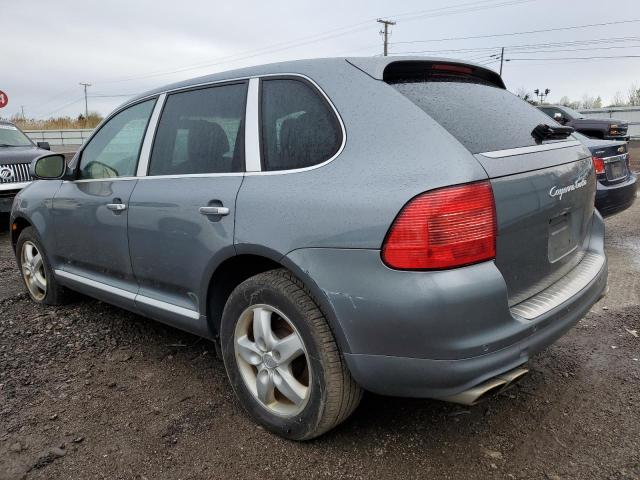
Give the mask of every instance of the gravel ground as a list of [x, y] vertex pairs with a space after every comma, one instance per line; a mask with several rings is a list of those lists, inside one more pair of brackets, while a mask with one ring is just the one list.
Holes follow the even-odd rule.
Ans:
[[29, 301], [20, 284], [6, 233], [0, 235], [0, 479], [112, 479], [297, 478], [574, 479], [640, 479], [640, 337], [640, 240], [639, 236], [640, 202], [631, 209], [608, 221], [607, 247], [610, 261], [610, 293], [565, 337], [530, 362], [531, 375], [511, 390], [473, 409], [435, 401], [389, 398], [367, 394], [353, 417], [334, 431], [309, 443], [293, 443], [273, 436], [252, 423], [237, 405], [211, 343], [85, 297], [66, 307], [39, 307]]

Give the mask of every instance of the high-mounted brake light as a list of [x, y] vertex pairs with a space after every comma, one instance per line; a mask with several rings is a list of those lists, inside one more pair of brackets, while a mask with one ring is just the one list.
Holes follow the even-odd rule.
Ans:
[[596, 175], [597, 174], [604, 174], [605, 172], [605, 163], [603, 159], [595, 156], [592, 157], [592, 158]]
[[392, 224], [382, 247], [382, 259], [387, 266], [397, 269], [414, 270], [447, 269], [495, 259], [496, 223], [494, 198], [490, 183], [485, 181], [476, 183], [443, 188], [424, 193], [414, 198], [404, 206]]
[[472, 68], [463, 66], [446, 64], [433, 64], [430, 69], [437, 70], [455, 72], [459, 73], [472, 74], [473, 70]]

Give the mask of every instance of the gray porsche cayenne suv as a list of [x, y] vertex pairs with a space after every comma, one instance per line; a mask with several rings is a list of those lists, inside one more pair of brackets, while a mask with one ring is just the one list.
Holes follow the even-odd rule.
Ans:
[[567, 129], [505, 90], [501, 77], [489, 69], [452, 60], [416, 58], [334, 58], [274, 64], [212, 75], [160, 88], [129, 101], [108, 117], [67, 166], [58, 154], [43, 155], [30, 165], [36, 181], [17, 195], [11, 214], [12, 242], [29, 294], [38, 303], [59, 304], [71, 289], [210, 339], [217, 345], [238, 400], [257, 422], [285, 437], [300, 440], [314, 438], [345, 420], [358, 405], [363, 389], [381, 394], [431, 398], [473, 404], [516, 383], [527, 371], [527, 360], [569, 330], [605, 292], [608, 265], [603, 249], [604, 221], [594, 209], [596, 182], [590, 152]]

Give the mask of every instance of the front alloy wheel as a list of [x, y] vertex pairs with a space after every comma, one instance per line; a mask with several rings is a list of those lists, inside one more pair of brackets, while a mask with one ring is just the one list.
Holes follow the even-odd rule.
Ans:
[[21, 258], [22, 274], [26, 285], [30, 293], [35, 300], [41, 301], [45, 298], [47, 291], [47, 278], [43, 258], [36, 245], [30, 241], [26, 241], [22, 244], [21, 253]]

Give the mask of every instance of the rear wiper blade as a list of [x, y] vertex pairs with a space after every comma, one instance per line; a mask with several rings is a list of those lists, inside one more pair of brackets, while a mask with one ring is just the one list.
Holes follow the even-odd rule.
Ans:
[[545, 124], [539, 124], [532, 130], [531, 134], [537, 141], [541, 142], [544, 140], [556, 140], [565, 139], [575, 131], [572, 127], [562, 126], [552, 126]]
[[18, 147], [21, 145], [15, 145], [0, 143], [0, 147]]

